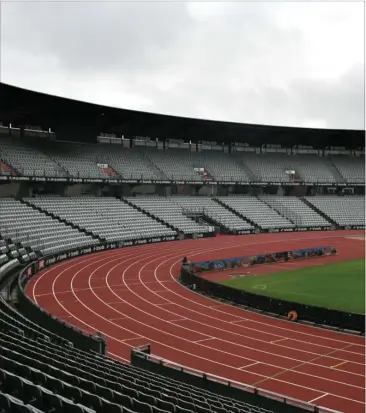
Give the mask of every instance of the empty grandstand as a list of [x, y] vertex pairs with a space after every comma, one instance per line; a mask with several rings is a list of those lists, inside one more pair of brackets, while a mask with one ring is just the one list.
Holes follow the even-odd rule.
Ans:
[[286, 218], [290, 220], [298, 227], [311, 227], [313, 226], [330, 227], [331, 223], [322, 216], [320, 215], [300, 198], [292, 196], [286, 196], [263, 195], [258, 197]]
[[242, 231], [254, 229], [253, 225], [244, 219], [240, 217], [218, 203], [214, 199], [207, 197], [193, 197], [176, 196], [169, 199], [183, 208], [183, 212], [187, 215], [205, 218], [210, 220], [215, 224], [221, 226], [229, 231]]
[[77, 247], [90, 245], [98, 243], [98, 240], [50, 216], [46, 215], [27, 205], [13, 199], [4, 198], [0, 199], [0, 232], [3, 236], [21, 244], [25, 247], [29, 247], [45, 255]]
[[66, 170], [62, 168], [62, 166], [58, 164], [45, 154], [40, 151], [35, 147], [26, 143], [18, 138], [13, 138], [1, 137], [0, 142], [0, 158], [2, 161], [4, 166], [6, 166], [15, 173], [21, 176], [32, 176], [41, 177], [45, 176], [50, 177], [63, 177], [67, 175]]
[[305, 198], [308, 203], [314, 207], [315, 211], [317, 211], [325, 217], [329, 217], [330, 220], [338, 225], [345, 226], [351, 226], [356, 225], [361, 226], [365, 226], [365, 197], [351, 196], [353, 197], [347, 196], [338, 197], [330, 196], [316, 196]]
[[364, 156], [328, 156], [300, 154], [244, 152], [226, 153], [223, 148], [219, 150], [194, 151], [187, 149], [127, 148], [121, 145], [91, 144], [82, 144], [59, 142], [36, 144], [22, 140], [18, 137], [9, 138], [0, 136], [0, 172], [4, 175], [14, 175], [36, 177], [58, 177], [81, 178], [94, 180], [105, 179], [125, 180], [186, 181], [199, 183], [222, 182], [244, 182], [313, 183], [334, 185], [335, 183], [364, 184]]
[[114, 198], [104, 197], [50, 197], [26, 198], [25, 201], [43, 211], [54, 214], [56, 217], [89, 233], [101, 240], [108, 241], [121, 241], [137, 239], [144, 239], [149, 237], [168, 236], [175, 235], [175, 231], [134, 208], [129, 205]]
[[196, 233], [200, 234], [214, 232], [214, 227], [203, 223], [196, 222], [186, 214], [183, 208], [178, 204], [168, 199], [159, 197], [151, 196], [148, 197], [144, 196], [132, 198], [126, 198], [126, 200], [129, 204], [133, 205], [156, 219], [157, 219], [179, 232], [192, 235]]
[[218, 200], [224, 205], [225, 205], [256, 226], [263, 229], [285, 229], [294, 228], [295, 224], [290, 219], [286, 218], [274, 209], [256, 197], [250, 196], [233, 196], [231, 197], [219, 197]]
[[345, 181], [350, 184], [359, 183], [365, 182], [365, 161], [364, 157], [351, 157], [343, 155], [336, 155], [332, 156], [331, 160], [333, 164], [340, 174]]

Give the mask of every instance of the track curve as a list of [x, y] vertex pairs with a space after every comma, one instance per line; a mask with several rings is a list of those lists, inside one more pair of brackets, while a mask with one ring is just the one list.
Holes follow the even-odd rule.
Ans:
[[[348, 413], [360, 413], [365, 411], [365, 347], [363, 338], [287, 322], [220, 303], [190, 291], [177, 282], [181, 258], [186, 255], [192, 260], [219, 258], [258, 253], [335, 244], [339, 252], [338, 256], [325, 258], [326, 262], [364, 257], [364, 242], [347, 237], [365, 233], [358, 231], [334, 231], [322, 233], [306, 233], [266, 234], [247, 236], [223, 236], [214, 238], [145, 245], [85, 256], [60, 263], [43, 271], [31, 280], [27, 287], [27, 294], [38, 304], [48, 311], [88, 332], [100, 331], [107, 336], [109, 355], [127, 362], [132, 347], [150, 342], [154, 354], [187, 366], [323, 406]], [[291, 263], [291, 268], [317, 264], [324, 258]]]

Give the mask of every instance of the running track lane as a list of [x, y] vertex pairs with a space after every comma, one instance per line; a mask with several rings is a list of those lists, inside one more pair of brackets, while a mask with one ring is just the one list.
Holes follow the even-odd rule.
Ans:
[[[192, 260], [226, 257], [287, 249], [335, 244], [340, 252], [336, 257], [318, 258], [311, 261], [315, 265], [325, 262], [364, 257], [364, 242], [345, 238], [345, 231], [328, 233], [281, 234], [281, 241], [277, 234], [236, 237], [219, 237], [215, 239], [193, 240], [135, 247], [77, 258], [49, 268], [35, 277], [30, 283], [27, 290], [32, 298], [49, 311], [89, 332], [100, 331], [107, 335], [109, 355], [127, 360], [131, 347], [150, 342], [154, 354], [188, 366], [307, 401], [346, 412], [364, 412], [364, 342], [362, 338], [286, 322], [219, 303], [188, 290], [176, 282], [181, 256], [188, 255]], [[290, 264], [292, 268], [309, 264], [310, 260]]]

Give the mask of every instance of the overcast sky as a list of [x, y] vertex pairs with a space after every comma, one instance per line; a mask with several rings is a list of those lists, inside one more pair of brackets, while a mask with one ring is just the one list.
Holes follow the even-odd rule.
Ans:
[[191, 117], [249, 123], [329, 128], [364, 129], [364, 30], [365, 8], [364, 2], [324, 3], [306, 2], [196, 2], [105, 2], [15, 2], [10, 0], [1, 4], [1, 81], [38, 91], [117, 107]]

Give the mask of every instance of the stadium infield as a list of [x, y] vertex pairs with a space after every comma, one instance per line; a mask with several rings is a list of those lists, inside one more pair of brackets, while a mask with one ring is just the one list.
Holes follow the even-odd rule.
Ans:
[[329, 264], [316, 265], [315, 261], [313, 266], [305, 268], [291, 269], [274, 273], [255, 276], [236, 277], [229, 280], [217, 281], [220, 283], [241, 290], [280, 299], [342, 311], [365, 314], [365, 259], [359, 259]]

